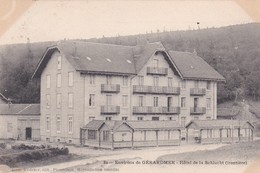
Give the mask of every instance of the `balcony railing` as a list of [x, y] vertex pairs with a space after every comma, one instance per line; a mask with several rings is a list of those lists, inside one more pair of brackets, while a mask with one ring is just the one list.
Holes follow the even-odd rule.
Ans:
[[190, 112], [190, 114], [194, 115], [205, 114], [206, 112], [206, 108], [204, 107], [191, 107]]
[[198, 96], [202, 96], [206, 94], [206, 89], [202, 88], [191, 88], [190, 91], [190, 95]]
[[133, 88], [133, 93], [144, 94], [160, 94], [175, 95], [179, 95], [180, 93], [180, 88], [178, 87], [173, 87], [157, 86], [150, 86], [138, 85], [134, 85]]
[[138, 106], [134, 106], [133, 109], [133, 114], [179, 114], [180, 112], [180, 107], [161, 107], [145, 106], [142, 107]]
[[116, 84], [101, 84], [101, 92], [112, 93], [119, 93], [120, 91], [120, 85]]
[[101, 106], [101, 114], [119, 114], [120, 112], [120, 106]]
[[167, 75], [168, 73], [168, 68], [156, 67], [147, 67], [147, 74], [158, 75]]

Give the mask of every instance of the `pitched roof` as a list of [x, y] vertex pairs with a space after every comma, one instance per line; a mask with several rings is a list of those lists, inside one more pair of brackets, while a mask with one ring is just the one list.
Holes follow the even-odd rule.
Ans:
[[40, 115], [40, 104], [0, 104], [0, 115]]
[[249, 121], [237, 120], [194, 120], [192, 121], [186, 125], [186, 128], [190, 128], [188, 127], [193, 124], [193, 126], [194, 124], [196, 129], [205, 129], [218, 128], [216, 129], [225, 128], [232, 128], [230, 127], [236, 128], [245, 126], [248, 122], [253, 128], [253, 126]]
[[73, 66], [76, 70], [81, 71], [90, 71], [107, 72], [120, 73], [131, 74], [135, 74], [135, 68], [133, 62], [133, 54], [132, 47], [128, 46], [122, 46], [110, 44], [103, 44], [84, 42], [75, 42], [68, 41], [58, 44], [58, 48], [61, 52], [68, 60]]
[[182, 128], [178, 122], [174, 121], [127, 121], [127, 124], [135, 130], [145, 130], [143, 129], [152, 130], [169, 129], [182, 129]]
[[66, 58], [75, 69], [83, 73], [91, 73], [95, 72], [102, 73], [112, 73], [124, 75], [138, 74], [138, 73], [143, 67], [147, 62], [152, 55], [157, 52], [164, 52], [166, 56], [171, 56], [168, 57], [171, 68], [178, 73], [178, 75], [184, 79], [192, 79], [217, 80], [226, 80], [201, 58], [190, 53], [184, 52], [169, 51], [169, 54], [166, 52], [164, 47], [161, 42], [149, 43], [143, 45], [131, 46], [127, 46], [108, 44], [95, 43], [80, 41], [62, 41], [57, 43], [57, 45], [48, 48], [39, 63], [32, 77], [40, 77], [43, 70], [51, 57], [52, 53], [56, 51], [60, 51], [62, 55]]
[[0, 94], [0, 99], [6, 103], [10, 102], [9, 101], [9, 99], [5, 97], [1, 92]]
[[212, 80], [225, 81], [225, 78], [221, 75], [215, 70], [205, 61], [200, 57], [194, 54], [195, 53], [184, 52], [174, 51], [170, 51], [168, 52], [172, 60], [180, 72], [183, 79], [197, 79]]
[[111, 130], [115, 130], [121, 125], [124, 123], [131, 127], [132, 129], [137, 130], [158, 130], [163, 129], [167, 130], [172, 129], [182, 129], [182, 128], [179, 123], [178, 123], [175, 121], [126, 121], [114, 120], [110, 121], [94, 120], [90, 122], [83, 128], [97, 130], [104, 124], [106, 124], [109, 128]]
[[161, 51], [161, 50], [165, 51], [165, 49], [161, 42], [153, 42], [155, 43], [151, 43], [143, 45], [138, 45], [134, 47], [133, 48], [135, 64], [136, 68], [136, 69], [137, 74], [143, 67], [154, 53], [159, 50]]
[[104, 123], [104, 121], [100, 120], [93, 120], [91, 121], [85, 126], [83, 128], [95, 130], [98, 130]]

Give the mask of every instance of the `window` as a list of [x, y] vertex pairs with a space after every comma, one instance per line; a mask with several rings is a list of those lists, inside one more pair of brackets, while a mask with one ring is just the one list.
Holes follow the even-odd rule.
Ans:
[[173, 81], [172, 77], [168, 77], [168, 87], [172, 87], [173, 85]]
[[8, 123], [7, 126], [7, 132], [12, 132], [13, 131], [13, 127], [12, 123]]
[[57, 115], [56, 124], [58, 134], [59, 132], [60, 134], [61, 128], [61, 119], [60, 115]]
[[143, 117], [137, 117], [137, 120], [143, 120]]
[[90, 116], [89, 119], [89, 121], [95, 120], [95, 117], [94, 116]]
[[112, 95], [106, 95], [106, 105], [111, 105], [112, 103]]
[[158, 68], [159, 64], [159, 60], [157, 59], [153, 59], [153, 67]]
[[231, 129], [226, 129], [226, 133], [227, 131], [226, 136], [227, 138], [231, 137]]
[[46, 96], [46, 108], [50, 108], [51, 103], [50, 96], [48, 93]]
[[69, 93], [68, 96], [68, 106], [69, 108], [73, 108], [74, 101], [74, 97], [73, 93]]
[[90, 75], [89, 77], [89, 81], [90, 85], [94, 85], [95, 83], [95, 75]]
[[110, 131], [103, 131], [103, 141], [109, 141]]
[[154, 76], [153, 79], [153, 84], [154, 86], [158, 86], [159, 84], [159, 77], [158, 76]]
[[59, 74], [61, 73], [57, 74], [57, 87], [61, 87], [61, 74]]
[[181, 88], [184, 89], [186, 88], [186, 81], [184, 80], [182, 81], [181, 82]]
[[106, 117], [106, 120], [112, 120], [112, 117]]
[[106, 84], [111, 85], [112, 83], [112, 77], [107, 75], [106, 78]]
[[194, 88], [199, 88], [199, 81], [194, 81]]
[[212, 129], [207, 129], [207, 138], [212, 138]]
[[122, 117], [122, 120], [125, 121], [129, 118], [127, 117]]
[[138, 85], [144, 85], [144, 77], [142, 76], [138, 76]]
[[181, 117], [181, 125], [183, 128], [186, 124], [186, 117]]
[[89, 97], [89, 106], [93, 107], [94, 105], [95, 107], [95, 95], [94, 94], [90, 94]]
[[50, 75], [47, 75], [46, 78], [46, 87], [49, 88], [50, 88], [51, 84], [51, 80], [50, 82], [51, 78]]
[[46, 131], [50, 131], [50, 118], [48, 114], [46, 117]]
[[152, 121], [159, 121], [159, 117], [152, 117]]
[[73, 86], [74, 80], [74, 73], [72, 72], [68, 72], [68, 86]]
[[207, 90], [210, 90], [211, 88], [211, 82], [209, 81], [207, 81], [207, 87], [206, 85]]
[[68, 117], [68, 133], [73, 133], [73, 117], [74, 116], [70, 115]]
[[210, 109], [211, 107], [211, 98], [207, 98], [207, 109]]
[[128, 105], [128, 95], [123, 95], [122, 98], [122, 105], [123, 107], [127, 107]]
[[152, 106], [157, 107], [158, 107], [158, 97], [154, 97], [154, 105]]
[[61, 94], [57, 94], [56, 97], [56, 106], [57, 108], [61, 108], [62, 103], [61, 102]]
[[123, 76], [123, 86], [128, 86], [128, 77], [127, 76]]
[[88, 130], [88, 139], [95, 140], [97, 137], [97, 131], [95, 130]]
[[172, 119], [172, 117], [168, 117], [167, 119], [171, 121]]
[[57, 69], [60, 70], [61, 68], [61, 58], [60, 54], [57, 58]]
[[181, 108], [185, 108], [186, 106], [186, 98], [185, 97], [181, 97]]
[[139, 96], [139, 106], [142, 107], [144, 106], [144, 96]]

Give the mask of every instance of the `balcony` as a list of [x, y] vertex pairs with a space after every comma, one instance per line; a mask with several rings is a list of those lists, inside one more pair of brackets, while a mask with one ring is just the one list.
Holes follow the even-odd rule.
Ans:
[[179, 95], [180, 93], [180, 88], [178, 87], [173, 87], [157, 86], [150, 86], [138, 85], [134, 85], [133, 88], [133, 93], [142, 94], [158, 94], [175, 95]]
[[101, 114], [119, 114], [120, 112], [120, 106], [101, 106]]
[[168, 73], [168, 68], [153, 67], [147, 67], [147, 74], [156, 75], [167, 75]]
[[206, 108], [204, 107], [191, 107], [190, 112], [191, 115], [196, 115], [205, 114], [206, 112]]
[[120, 85], [116, 84], [112, 85], [114, 84], [101, 84], [101, 92], [106, 93], [119, 93], [120, 91]]
[[191, 88], [190, 91], [190, 95], [193, 96], [202, 96], [206, 94], [206, 89], [202, 88]]
[[179, 114], [180, 112], [180, 107], [161, 107], [145, 106], [143, 107], [135, 106], [133, 108], [133, 114]]

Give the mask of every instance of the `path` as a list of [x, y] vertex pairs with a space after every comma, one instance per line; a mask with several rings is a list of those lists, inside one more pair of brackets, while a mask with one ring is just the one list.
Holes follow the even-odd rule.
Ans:
[[[203, 150], [213, 150], [222, 146], [224, 146], [222, 144], [220, 145], [191, 145], [175, 146], [167, 147], [149, 148], [145, 148], [137, 150], [124, 149], [120, 150], [112, 151], [103, 151], [105, 155], [106, 154], [110, 154], [105, 156], [100, 156], [93, 158], [74, 161], [45, 166], [36, 168], [34, 169], [45, 170], [49, 170], [49, 172], [56, 171], [67, 168], [68, 169], [73, 167], [74, 168], [80, 167], [88, 165], [96, 165], [94, 166], [95, 168], [102, 167], [120, 167], [120, 169], [129, 169], [129, 166], [133, 169], [137, 169], [139, 170], [138, 166], [128, 165], [116, 165], [116, 166], [113, 164], [115, 160], [134, 160], [134, 161], [138, 160], [147, 161], [145, 160], [154, 161], [160, 156], [168, 154], [174, 154]], [[145, 167], [149, 169], [150, 165], [142, 165], [142, 169], [146, 168]], [[105, 164], [104, 166], [104, 161], [106, 161], [110, 163], [111, 164]], [[35, 171], [26, 171], [29, 173]], [[83, 152], [84, 154], [83, 148], [81, 152]], [[76, 151], [75, 149], [74, 152]], [[99, 152], [98, 150], [97, 153]]]

